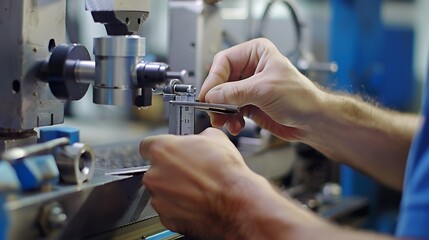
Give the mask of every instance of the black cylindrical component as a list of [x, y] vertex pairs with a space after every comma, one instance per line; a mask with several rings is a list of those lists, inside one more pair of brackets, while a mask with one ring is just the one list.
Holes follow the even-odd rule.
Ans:
[[169, 66], [167, 64], [163, 63], [142, 62], [137, 65], [136, 69], [137, 73], [137, 85], [142, 88], [153, 88], [161, 84], [165, 84], [165, 81], [168, 79], [167, 74], [169, 70]]
[[76, 80], [75, 68], [78, 61], [81, 60], [87, 61], [91, 60], [90, 56], [87, 50], [84, 46], [76, 44], [71, 44], [67, 45], [60, 45], [55, 48], [49, 59], [47, 67], [42, 71], [47, 71], [47, 81], [54, 96], [59, 99], [68, 100], [79, 100], [85, 95], [89, 87], [89, 84], [79, 83]]
[[147, 107], [152, 105], [152, 89], [150, 88], [143, 88], [142, 91], [141, 95], [137, 96], [135, 99], [134, 105], [138, 107]]

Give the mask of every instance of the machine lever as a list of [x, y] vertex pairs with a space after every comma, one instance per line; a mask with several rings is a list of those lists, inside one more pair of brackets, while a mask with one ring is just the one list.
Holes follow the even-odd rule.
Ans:
[[5, 152], [4, 153], [1, 157], [4, 160], [11, 162], [15, 160], [21, 159], [32, 156], [41, 154], [48, 153], [57, 147], [69, 144], [69, 139], [65, 137], [64, 137], [56, 139], [52, 140], [51, 140], [44, 143], [37, 144], [24, 147], [17, 147], [9, 150]]

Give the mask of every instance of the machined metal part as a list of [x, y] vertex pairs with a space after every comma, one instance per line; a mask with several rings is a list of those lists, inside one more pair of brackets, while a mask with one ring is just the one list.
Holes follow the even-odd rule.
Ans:
[[[169, 66], [164, 63], [141, 62], [136, 65], [136, 75], [134, 79], [135, 83], [139, 86], [143, 88], [155, 88], [161, 84], [166, 85], [165, 81], [173, 75], [169, 70]], [[173, 76], [176, 77], [176, 75]]]
[[50, 54], [49, 47], [59, 43], [65, 42], [65, 18], [66, 0], [49, 1], [41, 0], [28, 1], [24, 0], [1, 0], [0, 5], [0, 32], [4, 33], [2, 37], [0, 49], [0, 87], [1, 91], [0, 98], [0, 112], [5, 113], [0, 116], [0, 129], [25, 130], [62, 123], [64, 119], [64, 104], [54, 96], [46, 83], [39, 81], [39, 66]]
[[59, 138], [57, 139], [51, 140], [44, 143], [36, 144], [28, 146], [23, 147], [19, 147], [11, 149], [3, 153], [1, 158], [4, 160], [12, 162], [20, 159], [32, 156], [50, 153], [52, 152], [54, 148], [65, 145], [69, 143], [69, 139], [67, 138]]
[[94, 83], [95, 79], [95, 62], [93, 61], [88, 61], [80, 60], [76, 62], [75, 68], [75, 72], [76, 82], [79, 83], [87, 84]]
[[94, 52], [96, 64], [95, 76], [93, 101], [98, 104], [115, 105], [133, 105], [135, 101], [135, 98], [141, 94], [141, 90], [133, 83], [133, 73], [136, 65], [143, 60], [145, 53], [145, 38], [137, 36], [107, 36], [94, 39]]
[[54, 232], [63, 229], [67, 224], [67, 216], [63, 207], [60, 203], [56, 202], [52, 202], [42, 207], [39, 218], [39, 224], [44, 235], [48, 236]]
[[56, 151], [55, 156], [58, 167], [60, 171], [60, 176], [62, 181], [66, 183], [76, 184], [80, 185], [87, 181], [91, 179], [94, 173], [95, 155], [92, 148], [88, 145], [80, 143], [74, 143], [74, 144], [61, 147]]

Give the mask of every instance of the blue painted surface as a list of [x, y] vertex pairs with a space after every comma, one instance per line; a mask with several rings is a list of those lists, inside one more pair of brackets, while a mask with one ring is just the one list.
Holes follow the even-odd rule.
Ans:
[[51, 155], [44, 155], [40, 156], [32, 157], [17, 161], [15, 161], [12, 165], [18, 177], [22, 187], [22, 190], [26, 191], [29, 190], [35, 190], [39, 189], [42, 185], [47, 184], [57, 184], [59, 181], [59, 170], [56, 164], [55, 158]]
[[[412, 71], [412, 67], [414, 34], [412, 29], [389, 27], [384, 26], [381, 19], [381, 6], [382, 0], [331, 0], [332, 15], [330, 45], [330, 59], [338, 63], [339, 69], [336, 78], [328, 84], [332, 89], [354, 94], [358, 94], [366, 98], [373, 99], [385, 106], [401, 110], [409, 109], [413, 101], [413, 97], [416, 86]], [[341, 166], [340, 182], [343, 192], [343, 196], [364, 196], [369, 198], [370, 204], [370, 220], [366, 226], [377, 230], [393, 232], [395, 221], [386, 221], [386, 218], [394, 216], [391, 210], [386, 210], [390, 213], [385, 215], [383, 207], [379, 202], [381, 186], [371, 179], [346, 166]]]
[[21, 190], [21, 185], [16, 173], [14, 169], [10, 164], [11, 163], [1, 160], [0, 161], [0, 193], [5, 193], [17, 191]]
[[5, 208], [5, 206], [7, 199], [7, 194], [15, 191], [19, 191], [21, 187], [18, 177], [17, 177], [13, 168], [8, 162], [0, 160], [0, 240], [8, 239], [7, 238], [9, 222], [7, 211]]
[[44, 142], [62, 137], [66, 137], [69, 138], [70, 144], [74, 143], [79, 142], [80, 138], [79, 131], [77, 128], [65, 127], [47, 127], [45, 128], [41, 128], [40, 131], [40, 135], [39, 142], [43, 143]]
[[165, 240], [171, 237], [177, 236], [177, 233], [172, 232], [168, 230], [165, 231], [152, 236], [145, 238], [148, 240]]
[[9, 221], [7, 216], [7, 212], [5, 208], [6, 198], [5, 193], [0, 193], [0, 240], [4, 240], [7, 239], [7, 232]]

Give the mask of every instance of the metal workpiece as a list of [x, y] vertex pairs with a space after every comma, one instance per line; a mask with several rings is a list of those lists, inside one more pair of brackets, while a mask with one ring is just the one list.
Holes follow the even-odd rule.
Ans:
[[150, 5], [150, 1], [126, 0], [86, 0], [86, 10], [91, 11], [94, 21], [104, 24], [109, 35], [131, 35], [137, 32], [140, 26], [145, 22], [149, 15]]
[[6, 129], [23, 130], [33, 129], [37, 127], [62, 123], [64, 119], [64, 106], [63, 101], [57, 99], [50, 91], [48, 84], [39, 81], [38, 71], [40, 63], [50, 55], [49, 44], [65, 42], [65, 14], [66, 0], [49, 1], [37, 0], [32, 1], [22, 0], [1, 0], [0, 5], [0, 32], [4, 33], [1, 38], [0, 55], [0, 87], [1, 91], [0, 98], [0, 112], [5, 113], [0, 116], [0, 128]]
[[[86, 93], [89, 87], [88, 79], [78, 80], [85, 72], [86, 74], [82, 77], [88, 77], [88, 63], [85, 65], [79, 62], [84, 61], [86, 62], [91, 60], [89, 53], [84, 46], [77, 44], [64, 44], [62, 45], [56, 46], [48, 60], [43, 63], [41, 70], [41, 74], [44, 78], [41, 80], [48, 82], [52, 93], [54, 94], [56, 98], [64, 100], [80, 100]], [[83, 67], [87, 67], [84, 70]], [[76, 71], [80, 69], [80, 72]]]
[[56, 151], [55, 156], [56, 160], [60, 173], [61, 180], [66, 183], [72, 184], [76, 184], [80, 185], [87, 181], [91, 179], [94, 173], [95, 155], [92, 148], [88, 145], [80, 143], [74, 143], [74, 144], [61, 147]]
[[95, 56], [114, 57], [139, 57], [141, 58], [145, 56], [146, 38], [135, 35], [128, 35], [126, 36], [106, 36], [94, 38], [94, 47], [93, 52]]
[[93, 91], [94, 95], [93, 102], [98, 104], [115, 105], [133, 105], [136, 97], [140, 95], [141, 91], [134, 83], [133, 79], [133, 75], [136, 65], [143, 60], [145, 53], [145, 38], [137, 36], [107, 36], [94, 39], [94, 52], [96, 65], [94, 87]]

